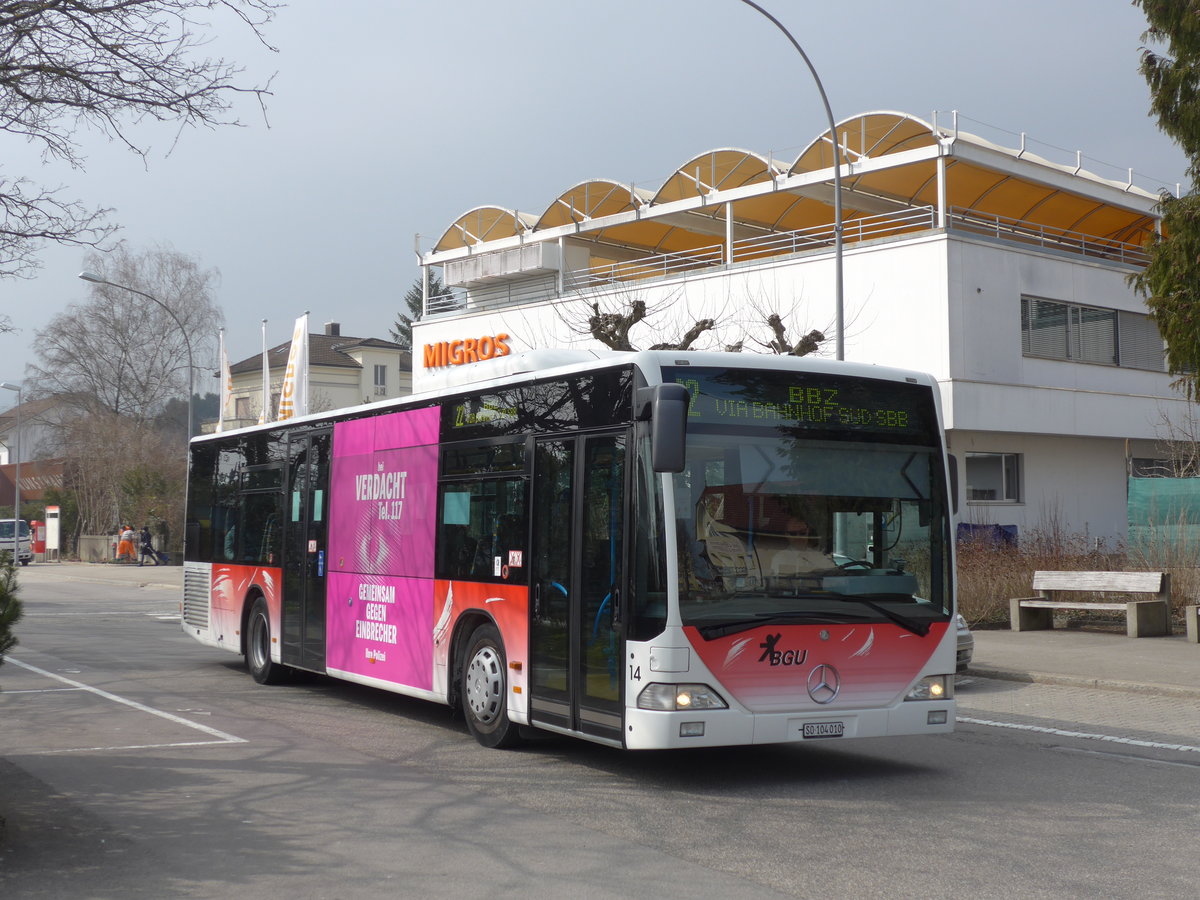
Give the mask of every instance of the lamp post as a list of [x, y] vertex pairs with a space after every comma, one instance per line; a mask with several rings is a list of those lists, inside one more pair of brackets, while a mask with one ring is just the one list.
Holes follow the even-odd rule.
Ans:
[[19, 548], [20, 514], [20, 411], [22, 403], [22, 385], [5, 382], [0, 382], [0, 388], [17, 392], [17, 404], [15, 412], [15, 454], [14, 499], [14, 562], [18, 561]]
[[815, 82], [826, 112], [833, 147], [834, 167], [835, 295], [836, 360], [844, 360], [844, 309], [842, 275], [843, 237], [841, 167], [844, 158], [836, 132], [836, 127], [829, 102], [821, 81], [811, 61], [801, 46], [782, 23], [753, 0], [742, 0], [746, 5], [750, 6], [772, 22], [787, 38], [805, 62]]
[[189, 441], [194, 433], [194, 406], [193, 402], [194, 388], [194, 368], [192, 348], [190, 338], [187, 331], [174, 311], [164, 303], [155, 297], [143, 291], [124, 285], [106, 280], [97, 275], [86, 271], [79, 273], [78, 278], [91, 283], [106, 285], [124, 290], [150, 300], [168, 313], [175, 322], [184, 338], [188, 359], [187, 433]]

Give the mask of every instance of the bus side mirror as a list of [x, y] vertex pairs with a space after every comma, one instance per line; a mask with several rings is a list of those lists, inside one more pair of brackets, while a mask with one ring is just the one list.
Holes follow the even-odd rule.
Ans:
[[651, 426], [651, 454], [653, 471], [667, 473], [680, 472], [684, 469], [687, 414], [690, 400], [688, 390], [682, 384], [666, 383], [638, 389], [636, 393], [635, 418], [640, 421], [650, 420]]
[[951, 454], [948, 457], [952, 514], [958, 514], [959, 477], [957, 460], [955, 456]]

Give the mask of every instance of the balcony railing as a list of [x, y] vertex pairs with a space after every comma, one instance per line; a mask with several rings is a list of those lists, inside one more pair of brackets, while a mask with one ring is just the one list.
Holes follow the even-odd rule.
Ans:
[[[649, 280], [657, 280], [706, 271], [715, 271], [724, 266], [831, 250], [836, 236], [832, 224], [735, 240], [728, 258], [723, 242], [683, 252], [665, 253], [564, 273], [563, 294]], [[979, 235], [1134, 266], [1146, 266], [1149, 257], [1141, 245], [1071, 231], [1052, 229], [1038, 224], [963, 208], [950, 208], [946, 218], [948, 232]], [[520, 280], [472, 288], [465, 297], [460, 293], [431, 297], [426, 304], [426, 315], [439, 315], [470, 309], [485, 309], [550, 299], [558, 295], [555, 280], [544, 276], [538, 279]], [[877, 215], [857, 217], [843, 222], [843, 238], [846, 245], [898, 237], [938, 228], [937, 209], [925, 206]]]

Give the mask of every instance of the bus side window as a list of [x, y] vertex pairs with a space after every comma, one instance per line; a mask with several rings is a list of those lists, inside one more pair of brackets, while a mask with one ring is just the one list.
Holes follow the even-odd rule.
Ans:
[[[437, 535], [436, 574], [438, 578], [525, 584], [524, 549], [525, 536], [524, 481], [510, 477], [481, 479], [476, 481], [457, 481], [441, 486], [439, 503], [440, 515]], [[508, 564], [515, 558], [522, 561], [517, 566]], [[519, 551], [515, 557], [511, 551]]]

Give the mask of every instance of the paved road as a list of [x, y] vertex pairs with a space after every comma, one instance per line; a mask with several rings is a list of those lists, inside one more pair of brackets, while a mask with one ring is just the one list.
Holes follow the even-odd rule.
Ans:
[[21, 628], [22, 644], [0, 675], [0, 897], [227, 897], [233, 894], [309, 897], [715, 897], [1175, 897], [1192, 895], [1200, 872], [1195, 846], [1200, 770], [1196, 705], [1120, 692], [970, 678], [960, 684], [961, 727], [953, 736], [669, 754], [626, 754], [570, 740], [548, 739], [519, 752], [483, 751], [441, 707], [323, 679], [280, 688], [257, 687], [233, 656], [196, 645], [177, 628], [177, 588], [106, 581], [73, 580], [49, 571], [24, 578], [28, 618]]

